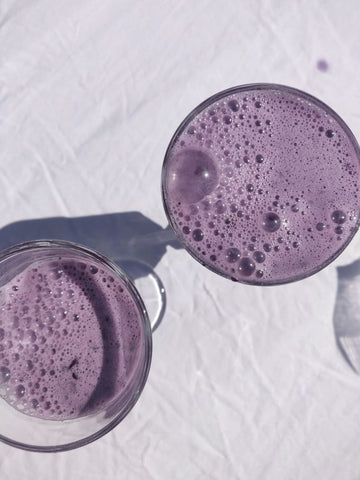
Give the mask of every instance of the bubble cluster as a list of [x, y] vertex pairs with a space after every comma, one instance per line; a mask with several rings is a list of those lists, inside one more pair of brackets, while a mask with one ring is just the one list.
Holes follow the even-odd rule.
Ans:
[[[256, 88], [245, 91], [241, 89], [221, 94], [189, 118], [173, 140], [164, 163], [163, 191], [167, 210], [171, 223], [187, 248], [205, 265], [234, 280], [263, 284], [287, 281], [307, 275], [324, 265], [340, 251], [357, 230], [359, 209], [359, 153], [348, 130], [326, 106], [300, 92], [282, 87]], [[201, 130], [201, 137], [195, 136]]]
[[133, 298], [122, 281], [108, 268], [96, 262], [88, 263], [62, 257], [57, 261], [37, 263], [17, 276], [8, 284], [1, 288], [0, 323], [0, 396], [11, 405], [26, 414], [48, 419], [67, 419], [81, 416], [104, 409], [108, 403], [124, 389], [134, 371], [134, 367], [143, 353], [144, 344], [140, 314]]

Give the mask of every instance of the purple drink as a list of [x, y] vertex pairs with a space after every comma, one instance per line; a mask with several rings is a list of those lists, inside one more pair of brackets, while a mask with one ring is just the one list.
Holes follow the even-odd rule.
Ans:
[[163, 170], [163, 198], [170, 224], [185, 247], [199, 262], [218, 273], [236, 281], [262, 285], [285, 283], [311, 275], [331, 262], [347, 245], [357, 230], [359, 221], [359, 195], [360, 151], [352, 133], [335, 112], [318, 100], [295, 89], [273, 85], [250, 85], [221, 92], [203, 103], [188, 116], [176, 132], [167, 150]]
[[114, 413], [127, 410], [138, 396], [147, 374], [151, 350], [151, 342], [144, 326], [144, 313], [131, 285], [100, 256], [89, 255], [89, 251], [76, 247], [59, 244], [57, 248], [38, 248], [31, 253], [33, 258], [20, 261], [15, 268], [10, 260], [5, 272], [9, 272], [9, 279], [0, 289], [0, 392], [3, 399], [19, 411], [42, 419], [65, 420], [106, 412], [110, 419]]

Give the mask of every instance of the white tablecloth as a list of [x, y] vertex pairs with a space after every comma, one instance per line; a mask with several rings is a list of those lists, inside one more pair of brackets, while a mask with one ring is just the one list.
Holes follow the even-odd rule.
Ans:
[[[159, 188], [163, 155], [174, 130], [191, 109], [213, 93], [238, 84], [264, 81], [289, 85], [306, 91], [323, 100], [342, 116], [359, 139], [360, 135], [360, 41], [359, 26], [360, 4], [357, 0], [190, 1], [70, 0], [2, 0], [0, 7], [0, 239], [1, 247], [20, 239], [17, 224], [23, 234], [44, 224], [43, 219], [62, 216], [91, 222], [91, 217], [140, 212], [147, 222], [167, 227]], [[336, 342], [333, 316], [338, 286], [338, 267], [353, 262], [360, 254], [359, 234], [344, 253], [326, 269], [307, 280], [279, 287], [257, 288], [232, 283], [203, 268], [182, 249], [166, 247], [153, 264], [167, 291], [167, 309], [162, 324], [155, 332], [152, 368], [142, 397], [127, 418], [111, 433], [84, 448], [60, 454], [28, 453], [0, 443], [0, 480], [182, 479], [301, 480], [360, 479], [360, 378], [344, 359]], [[87, 230], [89, 242], [112, 254], [126, 222], [113, 232], [107, 222], [102, 229]], [[327, 62], [327, 71], [317, 68], [319, 59]]]

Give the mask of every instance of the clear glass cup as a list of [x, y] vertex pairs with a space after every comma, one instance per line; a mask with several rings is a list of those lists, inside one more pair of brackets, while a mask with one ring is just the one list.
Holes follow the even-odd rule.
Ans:
[[329, 264], [346, 248], [359, 227], [360, 151], [357, 141], [344, 121], [329, 107], [311, 95], [290, 87], [270, 84], [252, 84], [232, 88], [216, 94], [202, 103], [191, 112], [180, 125], [173, 136], [166, 152], [162, 172], [162, 190], [164, 207], [170, 224], [180, 242], [195, 259], [209, 269], [232, 280], [253, 285], [276, 285], [302, 279], [317, 272]]
[[30, 242], [17, 245], [2, 252], [0, 256], [0, 440], [10, 445], [31, 451], [52, 452], [74, 449], [96, 440], [114, 428], [130, 411], [138, 399], [144, 387], [150, 367], [152, 347], [151, 327], [144, 304], [138, 292], [128, 277], [116, 264], [93, 250], [68, 242], [51, 240]]

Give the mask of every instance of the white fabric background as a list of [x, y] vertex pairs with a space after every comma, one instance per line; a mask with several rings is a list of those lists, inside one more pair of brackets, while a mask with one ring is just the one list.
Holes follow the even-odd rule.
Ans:
[[[356, 0], [267, 0], [216, 1], [156, 0], [2, 0], [0, 6], [0, 227], [18, 220], [58, 216], [74, 217], [137, 210], [165, 228], [167, 224], [160, 195], [160, 178], [163, 155], [174, 130], [191, 109], [213, 93], [238, 84], [264, 81], [285, 84], [305, 90], [329, 104], [360, 138], [360, 42], [359, 27], [360, 3]], [[360, 378], [349, 367], [336, 347], [332, 320], [337, 284], [336, 266], [352, 262], [359, 253], [359, 234], [338, 260], [314, 277], [291, 285], [268, 288], [247, 287], [227, 281], [201, 267], [185, 251], [169, 248], [156, 269], [167, 289], [168, 304], [165, 319], [155, 334], [152, 369], [143, 395], [129, 416], [111, 433], [87, 447], [61, 454], [34, 454], [0, 444], [0, 480], [24, 479], [53, 480], [132, 479], [356, 480], [360, 478]], [[315, 65], [323, 57], [329, 64], [328, 72], [320, 72]]]

